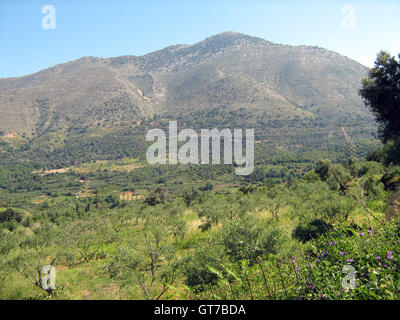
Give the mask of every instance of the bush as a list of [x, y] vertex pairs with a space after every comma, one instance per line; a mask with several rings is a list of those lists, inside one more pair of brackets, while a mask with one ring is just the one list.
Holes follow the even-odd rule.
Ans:
[[314, 182], [320, 180], [320, 176], [315, 172], [314, 171], [310, 171], [308, 172], [304, 175], [304, 179], [308, 182], [311, 183], [309, 182]]
[[209, 182], [207, 183], [203, 186], [198, 189], [201, 191], [205, 191], [212, 190], [213, 188], [213, 184], [212, 184]]
[[383, 198], [385, 193], [384, 190], [384, 186], [382, 182], [375, 176], [372, 176], [367, 178], [364, 184], [364, 190], [367, 196], [371, 199], [376, 199]]
[[318, 160], [316, 165], [315, 172], [315, 173], [319, 175], [319, 176], [322, 181], [326, 181], [328, 179], [332, 165], [330, 161], [326, 160]]
[[384, 154], [382, 149], [376, 149], [378, 150], [371, 151], [367, 153], [366, 159], [367, 161], [371, 161], [378, 162], [378, 163], [382, 162]]
[[19, 213], [10, 208], [7, 209], [1, 213], [0, 214], [0, 223], [9, 222], [15, 221], [19, 223], [22, 221], [22, 215]]
[[208, 241], [199, 245], [195, 250], [187, 259], [184, 265], [184, 273], [186, 277], [185, 283], [197, 293], [205, 291], [209, 285], [217, 283], [218, 277], [215, 273], [211, 271], [209, 267], [218, 268], [224, 259], [225, 255], [222, 246], [215, 243], [214, 241], [208, 240]]
[[399, 164], [400, 162], [400, 138], [397, 138], [397, 139], [389, 141], [385, 144], [383, 154], [384, 152], [383, 158], [384, 156], [384, 162], [386, 165], [395, 164]]
[[245, 195], [251, 193], [252, 193], [257, 190], [257, 187], [253, 185], [248, 185], [250, 186], [241, 186], [239, 189], [239, 191], [243, 193]]
[[279, 231], [270, 223], [263, 222], [251, 216], [246, 216], [248, 217], [229, 223], [222, 231], [222, 242], [225, 248], [226, 253], [230, 258], [234, 262], [242, 260], [248, 260], [251, 265], [257, 262], [258, 257], [265, 256], [276, 253], [280, 237]]
[[384, 184], [385, 190], [392, 190], [392, 191], [396, 190], [400, 183], [400, 168], [397, 168], [388, 172], [387, 172], [382, 176], [381, 181]]
[[168, 193], [167, 189], [164, 187], [158, 187], [154, 192], [148, 195], [144, 201], [146, 203], [152, 206], [154, 206], [158, 204], [163, 204], [165, 203], [167, 199]]
[[352, 164], [351, 164], [349, 169], [352, 176], [355, 177], [359, 177], [363, 176], [367, 174], [381, 174], [383, 171], [383, 166], [380, 164], [376, 162], [372, 161], [366, 162], [368, 161], [359, 161], [361, 162], [356, 162]]

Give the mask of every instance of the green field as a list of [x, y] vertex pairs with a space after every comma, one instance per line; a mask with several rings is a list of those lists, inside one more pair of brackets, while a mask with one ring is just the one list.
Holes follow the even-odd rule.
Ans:
[[[391, 212], [396, 212], [394, 198], [400, 198], [395, 190], [399, 180], [400, 168], [371, 161], [360, 160], [352, 163], [332, 164], [328, 161], [321, 161], [308, 167], [301, 163], [292, 166], [298, 176], [269, 177], [265, 174], [273, 170], [279, 173], [283, 164], [266, 165], [264, 174], [256, 173], [258, 178], [237, 178], [229, 167], [208, 168], [179, 166], [152, 167], [135, 158], [124, 158], [119, 160], [90, 162], [55, 171], [32, 171], [22, 165], [0, 192], [1, 211], [1, 281], [0, 298], [5, 299], [319, 299], [396, 299], [400, 298], [399, 257], [400, 226]], [[45, 292], [38, 284], [38, 268], [52, 263], [56, 270], [56, 289]], [[342, 268], [347, 264], [355, 267], [357, 288], [344, 290]]]

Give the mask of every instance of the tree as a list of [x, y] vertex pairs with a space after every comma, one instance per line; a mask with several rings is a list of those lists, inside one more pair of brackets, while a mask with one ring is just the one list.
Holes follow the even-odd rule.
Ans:
[[15, 234], [14, 234], [0, 230], [0, 294], [4, 283], [7, 276], [7, 272], [8, 266], [7, 261], [8, 255], [12, 249], [13, 250], [19, 243], [19, 242]]
[[224, 197], [210, 193], [206, 195], [203, 199], [199, 199], [200, 202], [194, 209], [198, 214], [203, 223], [198, 227], [203, 231], [208, 231], [212, 226], [224, 221], [229, 221], [235, 219], [244, 215], [248, 211], [249, 205], [247, 198], [243, 197], [239, 194], [235, 194]]
[[78, 264], [87, 262], [100, 256], [101, 256], [101, 248], [103, 244], [110, 240], [110, 235], [103, 221], [97, 220], [89, 221], [81, 220], [83, 221], [74, 222], [67, 227], [67, 231], [64, 236], [64, 245], [69, 249], [73, 251], [76, 256], [77, 254], [79, 260]]
[[168, 190], [164, 187], [158, 187], [154, 192], [148, 195], [144, 201], [146, 203], [152, 206], [154, 206], [158, 204], [162, 204], [166, 202], [168, 195]]
[[7, 229], [11, 231], [17, 229], [19, 223], [21, 223], [23, 218], [21, 214], [17, 212], [10, 208], [9, 208], [4, 211], [0, 213], [0, 224], [2, 224], [1, 228]]
[[368, 76], [362, 80], [362, 87], [359, 92], [365, 104], [374, 114], [380, 125], [379, 132], [381, 138], [383, 142], [400, 137], [400, 62], [393, 56], [391, 57], [389, 53], [385, 51], [381, 51], [377, 56], [374, 68], [370, 69]]
[[123, 285], [128, 285], [137, 284], [146, 298], [150, 300], [154, 299], [156, 300], [160, 299], [177, 278], [180, 263], [176, 256], [176, 248], [168, 243], [168, 240], [170, 235], [165, 225], [161, 224], [151, 224], [145, 226], [141, 233], [142, 238], [139, 244], [135, 242], [131, 242], [125, 247], [118, 249], [112, 261], [108, 266], [108, 270], [112, 279], [117, 279]]
[[131, 218], [129, 214], [126, 210], [118, 210], [117, 212], [113, 211], [110, 213], [111, 226], [114, 232], [113, 237], [116, 241], [119, 237], [120, 232], [123, 228], [127, 226]]
[[38, 288], [45, 291], [50, 296], [53, 292], [54, 287], [43, 287], [43, 272], [45, 266], [54, 266], [57, 259], [61, 257], [63, 253], [62, 247], [60, 242], [59, 231], [54, 225], [47, 223], [32, 230], [32, 234], [28, 235], [20, 244], [21, 251], [11, 259], [8, 262], [9, 266], [20, 274]]
[[14, 220], [20, 223], [22, 220], [22, 215], [19, 213], [10, 208], [7, 209], [1, 213], [0, 214], [0, 223], [6, 222], [10, 222]]
[[225, 248], [227, 255], [234, 261], [247, 260], [252, 264], [256, 263], [259, 257], [267, 257], [270, 253], [275, 254], [278, 248], [278, 244], [281, 237], [280, 232], [272, 222], [264, 222], [251, 216], [247, 216], [239, 220], [235, 220], [227, 224], [222, 233], [222, 242]]
[[315, 173], [319, 175], [319, 176], [322, 181], [326, 181], [328, 178], [330, 173], [331, 165], [330, 161], [322, 159], [320, 160], [318, 160], [316, 165], [315, 172]]

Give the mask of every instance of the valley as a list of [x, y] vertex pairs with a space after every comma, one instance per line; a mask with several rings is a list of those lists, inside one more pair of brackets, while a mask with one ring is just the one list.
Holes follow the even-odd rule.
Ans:
[[[58, 65], [24, 77], [0, 78], [0, 299], [93, 299], [282, 300], [343, 300], [400, 299], [399, 256], [400, 229], [397, 202], [400, 177], [397, 132], [386, 140], [382, 139], [382, 125], [360, 97], [360, 89], [367, 90], [372, 83], [361, 79], [375, 75], [364, 66], [339, 54], [319, 47], [279, 45], [263, 39], [229, 31], [208, 38], [192, 45], [175, 45], [141, 56], [124, 56], [112, 58], [86, 57]], [[163, 161], [149, 163], [146, 154], [154, 141], [145, 136], [155, 128], [167, 133], [175, 120], [179, 129], [192, 129], [191, 134], [201, 137], [201, 130], [254, 129], [254, 167], [250, 175], [237, 175], [238, 163], [208, 163], [173, 161], [183, 139], [165, 149]], [[55, 267], [57, 288], [42, 288], [40, 269], [47, 264]], [[209, 149], [202, 155], [223, 159], [225, 155], [222, 141], [217, 141], [222, 148]], [[348, 264], [357, 270], [348, 287], [343, 281]], [[381, 52], [379, 58], [388, 64], [388, 56]]]

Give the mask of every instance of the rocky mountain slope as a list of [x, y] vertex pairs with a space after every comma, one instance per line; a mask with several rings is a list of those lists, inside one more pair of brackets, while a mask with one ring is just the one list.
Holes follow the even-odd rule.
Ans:
[[24, 134], [28, 137], [37, 136], [49, 131], [77, 128], [110, 128], [135, 124], [138, 120], [159, 117], [182, 117], [193, 120], [200, 118], [213, 120], [213, 110], [217, 110], [222, 118], [238, 114], [250, 121], [266, 122], [278, 120], [294, 120], [315, 119], [329, 124], [340, 120], [361, 119], [371, 120], [371, 116], [362, 104], [357, 92], [360, 86], [360, 81], [367, 73], [367, 67], [337, 53], [317, 47], [280, 45], [258, 38], [234, 32], [226, 32], [208, 38], [193, 45], [176, 45], [142, 56], [125, 56], [107, 59], [88, 57], [55, 66], [31, 75], [17, 78], [0, 79], [0, 131]]

